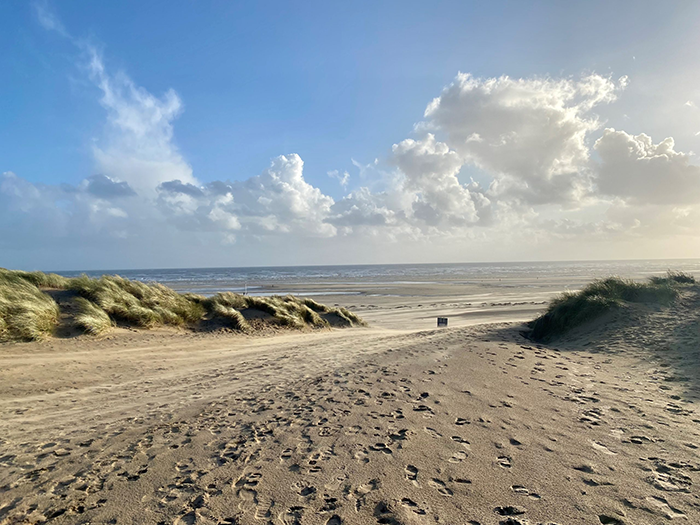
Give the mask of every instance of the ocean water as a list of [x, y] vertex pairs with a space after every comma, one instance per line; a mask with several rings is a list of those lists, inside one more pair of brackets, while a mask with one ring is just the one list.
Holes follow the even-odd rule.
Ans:
[[[527, 286], [530, 282], [533, 286], [540, 280], [553, 280], [561, 282], [582, 282], [611, 275], [638, 278], [661, 274], [670, 269], [692, 273], [700, 275], [700, 259], [670, 260], [585, 261], [577, 262], [538, 262], [417, 264], [318, 266], [203, 268], [56, 272], [69, 277], [86, 274], [94, 278], [104, 274], [117, 274], [130, 279], [146, 282], [159, 282], [182, 292], [213, 293], [220, 291], [247, 292], [253, 296], [272, 293], [285, 294], [287, 286], [295, 288], [293, 292], [301, 295], [354, 294], [359, 292], [338, 290], [338, 285], [402, 285], [414, 285], [436, 283], [444, 284], [455, 283], [465, 284], [474, 283], [506, 286], [510, 283]], [[303, 285], [313, 288], [304, 292]]]

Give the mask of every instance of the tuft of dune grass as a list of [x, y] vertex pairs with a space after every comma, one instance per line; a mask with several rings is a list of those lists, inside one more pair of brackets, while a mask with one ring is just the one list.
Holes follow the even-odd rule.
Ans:
[[664, 284], [695, 284], [696, 280], [694, 276], [690, 274], [684, 272], [674, 271], [668, 270], [665, 276], [655, 276], [648, 278], [651, 283], [659, 285]]
[[276, 323], [280, 325], [295, 328], [302, 328], [308, 324], [319, 327], [327, 326], [322, 319], [293, 296], [282, 297], [278, 296], [263, 297], [251, 296], [246, 296], [229, 292], [223, 292], [215, 295], [205, 301], [206, 306], [213, 311], [219, 305], [238, 310], [249, 309], [263, 312], [271, 316]]
[[69, 279], [53, 273], [47, 274], [39, 271], [29, 272], [0, 268], [0, 285], [4, 283], [14, 283], [20, 280], [25, 281], [39, 288], [56, 289], [62, 289], [66, 287]]
[[207, 308], [211, 308], [215, 305], [219, 304], [231, 308], [240, 310], [248, 307], [246, 296], [229, 292], [220, 292], [213, 296], [205, 299], [203, 302]]
[[301, 305], [300, 308], [301, 312], [301, 316], [305, 323], [311, 326], [316, 327], [329, 327], [329, 322], [322, 318], [317, 312], [305, 305]]
[[160, 325], [180, 326], [195, 324], [201, 320], [205, 312], [204, 305], [184, 296], [165, 286], [158, 284], [149, 284], [130, 280], [117, 276], [103, 276], [98, 279], [92, 279], [86, 276], [70, 279], [68, 287], [98, 306], [113, 320], [137, 327], [150, 328]]
[[245, 332], [251, 331], [251, 327], [243, 315], [237, 310], [231, 307], [221, 303], [214, 303], [212, 309], [212, 313], [219, 319], [223, 321], [231, 328]]
[[342, 307], [331, 310], [345, 320], [349, 321], [350, 326], [365, 326], [368, 324], [358, 316], [349, 310], [343, 307]]
[[302, 301], [291, 295], [282, 298], [273, 296], [271, 299], [278, 302], [278, 316], [285, 325], [293, 327], [303, 327], [307, 325], [320, 328], [329, 326], [328, 322], [322, 318], [314, 311], [307, 306]]
[[[319, 314], [334, 314], [344, 321], [349, 326], [367, 326], [367, 323], [358, 316], [347, 309], [343, 307], [335, 308], [319, 303], [312, 299], [308, 298], [300, 298], [292, 297], [298, 304], [302, 305], [315, 314], [324, 321]], [[315, 319], [316, 315], [311, 317]]]
[[58, 306], [52, 298], [38, 289], [35, 285], [19, 276], [13, 276], [2, 273], [0, 277], [0, 340], [16, 340], [29, 341], [42, 339], [51, 333], [58, 322], [59, 312]]
[[261, 297], [240, 295], [229, 292], [223, 292], [206, 299], [203, 304], [211, 311], [218, 304], [239, 310], [246, 309], [258, 310], [266, 313], [272, 317], [274, 321], [280, 325], [295, 328], [302, 328], [306, 326], [317, 328], [329, 327], [330, 323], [323, 316], [334, 314], [345, 326], [366, 326], [365, 322], [359, 317], [345, 308], [332, 308], [308, 298], [299, 298], [294, 295]]
[[85, 333], [94, 336], [100, 335], [111, 329], [115, 325], [106, 312], [98, 306], [85, 298], [79, 297], [75, 299], [78, 308], [78, 312], [73, 323]]
[[303, 298], [299, 300], [306, 306], [315, 312], [320, 313], [326, 313], [331, 310], [328, 306], [321, 304], [310, 298]]
[[676, 299], [679, 293], [679, 286], [695, 282], [694, 278], [685, 274], [669, 272], [666, 277], [653, 277], [645, 282], [640, 282], [614, 277], [594, 281], [578, 292], [565, 292], [551, 301], [545, 313], [529, 323], [531, 339], [547, 342], [582, 324], [593, 320], [611, 310], [622, 307], [627, 303], [649, 303], [667, 305]]
[[323, 328], [331, 326], [327, 318], [334, 315], [346, 326], [365, 326], [364, 321], [346, 309], [329, 307], [307, 298], [298, 298], [292, 295], [282, 296], [259, 297], [223, 292], [208, 298], [195, 294], [181, 294], [163, 285], [133, 281], [117, 276], [105, 275], [96, 279], [85, 275], [70, 279], [54, 274], [5, 270], [0, 267], [0, 339], [16, 339], [29, 340], [40, 339], [53, 330], [57, 323], [60, 312], [57, 303], [40, 289], [56, 289], [71, 290], [78, 296], [74, 298], [77, 310], [73, 323], [89, 335], [100, 335], [119, 324], [142, 328], [151, 328], [164, 325], [196, 328], [206, 321], [218, 319], [233, 329], [247, 331], [252, 329], [242, 311], [255, 310], [268, 314], [272, 323], [291, 328]]
[[243, 296], [246, 303], [246, 308], [255, 309], [266, 313], [278, 319], [282, 314], [277, 303], [279, 302], [276, 296], [266, 297], [268, 298], [252, 296]]

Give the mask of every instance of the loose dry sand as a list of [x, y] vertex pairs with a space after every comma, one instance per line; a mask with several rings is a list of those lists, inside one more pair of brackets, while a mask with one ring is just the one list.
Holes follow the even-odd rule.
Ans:
[[[0, 346], [0, 523], [329, 524], [625, 524], [700, 523], [700, 414], [697, 409], [700, 380], [700, 307], [697, 292], [688, 292], [676, 307], [657, 310], [639, 308], [610, 316], [554, 345], [536, 346], [522, 337], [520, 320], [532, 317], [546, 299], [515, 291], [480, 302], [461, 293], [426, 296], [417, 292], [411, 302], [355, 305], [373, 327], [256, 337], [164, 331], [118, 333], [97, 342], [88, 338]], [[434, 329], [437, 314], [450, 316], [450, 328]]]

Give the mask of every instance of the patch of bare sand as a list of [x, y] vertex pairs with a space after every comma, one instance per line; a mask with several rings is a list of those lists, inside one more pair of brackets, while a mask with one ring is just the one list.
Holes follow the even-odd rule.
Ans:
[[[700, 523], [699, 471], [700, 417], [697, 412], [697, 379], [682, 370], [700, 346], [697, 316], [684, 302], [675, 310], [639, 311], [641, 329], [625, 328], [628, 319], [606, 319], [600, 326], [553, 347], [532, 345], [520, 335], [521, 325], [508, 324], [416, 331], [378, 329], [336, 330], [258, 338], [162, 332], [128, 334], [97, 342], [84, 339], [1, 347], [0, 356], [0, 523], [330, 524], [539, 524], [657, 524], [673, 519], [689, 523]], [[665, 348], [650, 353], [650, 346], [663, 343]]]

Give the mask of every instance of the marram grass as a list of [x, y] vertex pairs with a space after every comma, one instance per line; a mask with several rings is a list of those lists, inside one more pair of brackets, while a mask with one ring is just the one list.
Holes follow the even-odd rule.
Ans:
[[695, 284], [695, 278], [689, 274], [669, 271], [666, 276], [649, 278], [645, 283], [614, 277], [594, 281], [578, 292], [565, 292], [551, 301], [545, 313], [529, 323], [530, 337], [537, 341], [547, 342], [560, 336], [578, 326], [593, 320], [614, 309], [622, 307], [627, 303], [647, 303], [667, 305], [676, 299], [682, 286]]
[[69, 279], [56, 274], [48, 274], [41, 272], [31, 272], [8, 270], [0, 268], [0, 286], [4, 283], [15, 283], [19, 281], [25, 281], [39, 288], [54, 289], [63, 289], [69, 281]]
[[43, 290], [62, 290], [71, 292], [74, 314], [72, 321], [74, 326], [89, 335], [101, 335], [115, 326], [128, 326], [142, 328], [152, 328], [160, 326], [177, 326], [196, 329], [221, 326], [244, 332], [253, 331], [250, 318], [263, 319], [264, 323], [298, 329], [307, 327], [318, 328], [333, 326], [366, 326], [365, 321], [346, 309], [328, 307], [310, 299], [285, 296], [256, 297], [226, 292], [219, 293], [208, 298], [195, 294], [181, 294], [161, 284], [149, 284], [108, 275], [96, 279], [85, 276], [70, 278], [39, 272], [25, 272], [0, 269], [0, 340], [36, 340], [51, 334], [57, 325], [60, 314], [59, 305]]
[[70, 280], [67, 287], [97, 305], [109, 315], [114, 321], [137, 327], [150, 328], [161, 325], [181, 326], [198, 323], [206, 311], [201, 304], [160, 284], [148, 284], [115, 276], [104, 276], [98, 279], [91, 279], [84, 275]]
[[103, 334], [113, 327], [114, 323], [107, 313], [101, 308], [94, 303], [84, 298], [80, 297], [76, 299], [78, 307], [78, 313], [75, 318], [74, 322], [76, 326], [80, 328], [84, 333], [95, 336]]
[[241, 312], [229, 306], [219, 303], [215, 303], [212, 307], [212, 313], [227, 326], [233, 329], [245, 332], [249, 332], [252, 328]]
[[60, 314], [58, 306], [54, 300], [29, 281], [19, 278], [15, 279], [0, 272], [0, 340], [16, 340], [27, 341], [38, 340], [50, 335], [57, 323]]

